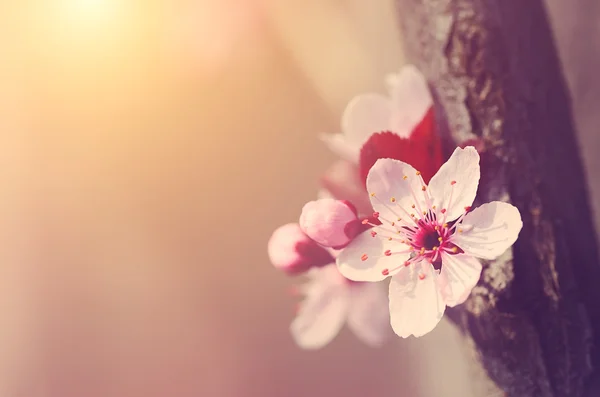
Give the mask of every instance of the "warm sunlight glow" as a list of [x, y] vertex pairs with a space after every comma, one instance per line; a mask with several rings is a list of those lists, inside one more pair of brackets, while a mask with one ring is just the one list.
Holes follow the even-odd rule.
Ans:
[[122, 8], [123, 1], [119, 0], [61, 0], [62, 12], [66, 20], [70, 25], [77, 26], [81, 29], [92, 28], [96, 28], [110, 29]]

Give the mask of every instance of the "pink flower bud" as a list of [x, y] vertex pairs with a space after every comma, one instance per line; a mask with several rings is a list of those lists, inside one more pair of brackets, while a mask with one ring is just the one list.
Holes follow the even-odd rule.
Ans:
[[335, 261], [331, 254], [325, 249], [309, 238], [301, 229], [298, 223], [290, 223], [279, 227], [274, 231], [268, 243], [268, 255], [273, 265], [277, 268], [289, 274], [296, 274], [304, 272], [313, 267], [318, 267], [333, 263]]
[[357, 216], [356, 210], [352, 204], [346, 201], [331, 199], [323, 199], [309, 202], [304, 206], [300, 218], [300, 226], [303, 232], [316, 242], [324, 246], [339, 249], [347, 245], [362, 229], [362, 225]]

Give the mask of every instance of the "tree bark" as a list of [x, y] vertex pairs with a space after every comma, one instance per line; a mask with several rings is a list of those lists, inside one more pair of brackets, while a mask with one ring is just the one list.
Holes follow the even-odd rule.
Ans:
[[495, 200], [510, 201], [520, 209], [524, 225], [519, 238], [513, 248], [499, 259], [485, 264], [481, 280], [468, 301], [451, 312], [451, 317], [472, 340], [487, 374], [507, 396], [524, 397], [530, 396], [557, 397], [600, 396], [598, 374], [593, 374], [600, 363], [600, 271], [596, 238], [583, 169], [575, 136], [570, 104], [544, 6], [541, 0], [396, 0], [408, 61], [418, 66], [431, 82], [440, 123], [440, 131], [449, 149], [463, 140], [480, 137], [487, 148], [482, 155], [482, 178], [477, 199], [480, 203]]

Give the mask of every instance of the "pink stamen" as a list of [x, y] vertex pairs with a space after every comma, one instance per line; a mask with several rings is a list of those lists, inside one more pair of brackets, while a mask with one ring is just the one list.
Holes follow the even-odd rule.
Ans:
[[368, 255], [367, 254], [363, 254], [361, 257], [362, 262], [363, 261], [366, 261], [368, 259]]

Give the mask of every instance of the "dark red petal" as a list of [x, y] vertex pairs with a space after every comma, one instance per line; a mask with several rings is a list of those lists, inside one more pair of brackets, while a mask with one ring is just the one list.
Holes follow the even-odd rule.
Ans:
[[390, 158], [400, 160], [411, 165], [416, 169], [420, 171], [426, 183], [427, 183], [443, 163], [441, 143], [435, 129], [435, 120], [433, 108], [431, 108], [412, 132], [409, 138], [402, 138], [390, 131], [381, 132], [373, 134], [363, 146], [360, 153], [359, 166], [361, 179], [364, 183], [370, 169], [379, 158]]
[[335, 262], [335, 260], [331, 254], [325, 249], [312, 240], [308, 241], [303, 241], [296, 244], [295, 248], [302, 258], [297, 267], [297, 273], [301, 273], [313, 267], [321, 267]]

